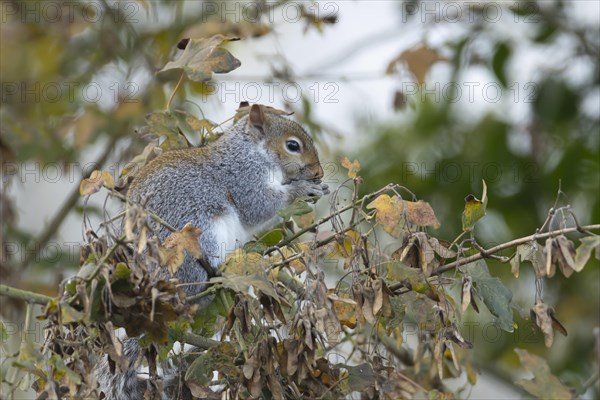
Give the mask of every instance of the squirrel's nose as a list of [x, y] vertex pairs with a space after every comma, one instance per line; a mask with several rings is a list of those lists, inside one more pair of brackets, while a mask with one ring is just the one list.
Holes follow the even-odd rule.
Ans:
[[312, 166], [311, 171], [313, 173], [314, 177], [314, 179], [322, 179], [324, 174], [324, 172], [320, 164], [321, 163], [316, 163], [316, 164]]

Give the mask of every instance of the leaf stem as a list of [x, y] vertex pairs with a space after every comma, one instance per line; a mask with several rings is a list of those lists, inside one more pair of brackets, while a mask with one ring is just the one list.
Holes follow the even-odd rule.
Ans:
[[166, 111], [170, 113], [171, 111], [171, 104], [173, 100], [175, 95], [179, 88], [183, 80], [185, 74], [186, 73], [182, 71], [181, 75], [167, 103], [166, 107]]

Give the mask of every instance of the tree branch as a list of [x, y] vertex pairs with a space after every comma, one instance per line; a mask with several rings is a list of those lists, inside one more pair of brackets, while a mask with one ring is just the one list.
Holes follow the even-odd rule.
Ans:
[[7, 297], [25, 301], [29, 303], [45, 305], [53, 299], [51, 297], [33, 292], [15, 288], [6, 285], [0, 284], [0, 296], [5, 296]]
[[581, 227], [575, 227], [556, 230], [543, 233], [537, 233], [501, 244], [468, 257], [459, 259], [446, 265], [444, 265], [433, 271], [432, 275], [437, 275], [455, 268], [484, 258], [500, 251], [523, 244], [538, 239], [542, 239], [557, 235], [579, 231], [580, 229], [591, 230], [596, 230], [600, 229], [600, 224], [594, 224]]

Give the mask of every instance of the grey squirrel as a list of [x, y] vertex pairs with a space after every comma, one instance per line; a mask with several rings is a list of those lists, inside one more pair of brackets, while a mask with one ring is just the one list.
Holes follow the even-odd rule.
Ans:
[[[227, 254], [248, 241], [253, 235], [280, 222], [276, 212], [302, 197], [319, 197], [329, 193], [327, 185], [321, 182], [323, 172], [316, 149], [311, 138], [300, 125], [273, 112], [265, 106], [255, 104], [250, 107], [248, 116], [241, 119], [218, 139], [207, 146], [165, 152], [142, 168], [131, 184], [127, 195], [134, 200], [147, 199], [146, 208], [155, 213], [175, 228], [181, 230], [188, 222], [201, 229], [200, 244], [204, 259], [199, 261], [187, 254], [183, 264], [174, 275], [181, 283], [206, 282], [210, 277], [202, 262], [215, 272], [221, 265]], [[130, 361], [130, 370], [112, 375], [105, 355], [97, 370], [97, 377], [106, 400], [142, 399], [147, 386], [146, 380], [139, 378], [133, 366], [140, 352], [136, 337], [125, 340], [124, 353]], [[191, 398], [190, 394], [183, 393], [172, 378], [165, 377], [163, 398], [173, 398], [175, 393], [182, 398]], [[199, 293], [205, 289], [205, 285], [186, 285], [185, 289], [187, 296]], [[163, 241], [170, 232], [164, 227], [156, 232]]]

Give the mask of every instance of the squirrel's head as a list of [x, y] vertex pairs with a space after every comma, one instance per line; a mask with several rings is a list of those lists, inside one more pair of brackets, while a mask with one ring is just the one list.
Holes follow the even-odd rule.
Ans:
[[323, 170], [320, 164], [318, 153], [312, 139], [304, 129], [297, 123], [270, 112], [263, 105], [253, 104], [250, 110], [248, 120], [248, 132], [252, 132], [260, 139], [265, 140], [267, 151], [275, 155], [278, 159], [283, 172], [285, 181], [302, 180], [320, 180], [323, 176]]

